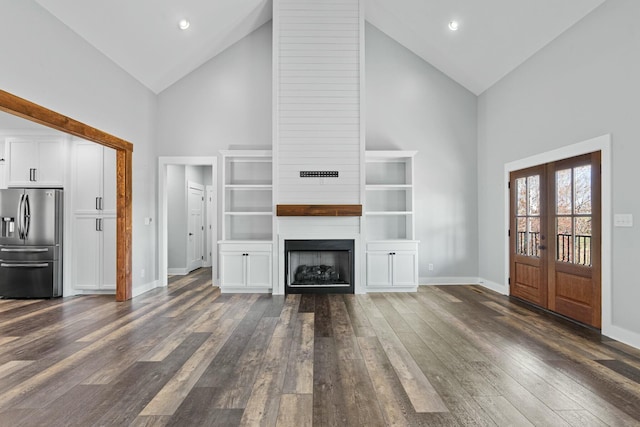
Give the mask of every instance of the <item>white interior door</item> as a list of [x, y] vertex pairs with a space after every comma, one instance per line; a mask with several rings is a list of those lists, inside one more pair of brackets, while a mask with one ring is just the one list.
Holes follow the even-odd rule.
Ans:
[[190, 182], [188, 185], [188, 225], [187, 248], [187, 267], [188, 271], [192, 271], [203, 266], [203, 245], [204, 229], [203, 225], [204, 189], [202, 185]]

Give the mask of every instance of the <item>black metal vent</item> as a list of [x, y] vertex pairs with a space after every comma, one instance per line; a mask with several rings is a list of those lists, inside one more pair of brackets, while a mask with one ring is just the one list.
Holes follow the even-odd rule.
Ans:
[[300, 177], [305, 178], [313, 178], [317, 177], [322, 178], [338, 178], [339, 174], [338, 171], [300, 171]]

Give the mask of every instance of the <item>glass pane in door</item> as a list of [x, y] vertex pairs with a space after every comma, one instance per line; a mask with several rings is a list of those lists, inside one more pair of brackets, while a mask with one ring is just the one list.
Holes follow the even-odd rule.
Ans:
[[583, 165], [556, 171], [556, 261], [571, 263], [587, 266], [591, 266], [592, 225], [592, 210], [591, 165]]
[[515, 202], [516, 222], [517, 231], [516, 240], [516, 254], [535, 257], [539, 257], [540, 233], [541, 224], [540, 213], [541, 209], [540, 194], [540, 175], [534, 175], [516, 179], [516, 198]]

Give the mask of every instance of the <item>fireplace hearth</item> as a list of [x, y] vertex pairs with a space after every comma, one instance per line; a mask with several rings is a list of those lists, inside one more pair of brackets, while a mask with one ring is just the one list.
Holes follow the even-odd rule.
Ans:
[[327, 240], [315, 239], [313, 240], [285, 240], [285, 293], [354, 293], [354, 240]]

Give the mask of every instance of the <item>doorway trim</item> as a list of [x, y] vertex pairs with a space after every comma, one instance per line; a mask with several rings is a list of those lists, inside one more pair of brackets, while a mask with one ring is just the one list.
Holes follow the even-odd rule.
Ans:
[[611, 145], [611, 134], [606, 134], [601, 136], [511, 162], [505, 164], [504, 171], [504, 229], [505, 249], [504, 253], [505, 265], [504, 283], [508, 283], [509, 275], [509, 238], [508, 233], [510, 216], [509, 212], [510, 204], [508, 183], [511, 172], [538, 165], [586, 154], [597, 151], [601, 151], [601, 257], [602, 323], [602, 334], [610, 336], [614, 328], [612, 322], [612, 230], [612, 192]]
[[[158, 259], [159, 283], [162, 288], [168, 285], [167, 271], [168, 261], [168, 239], [167, 206], [168, 201], [167, 192], [167, 165], [174, 165], [197, 166], [211, 166], [211, 180], [214, 190], [218, 188], [217, 183], [217, 157], [166, 157], [162, 156], [158, 158], [158, 230]], [[217, 271], [217, 245], [213, 245], [213, 242], [217, 242], [217, 197], [214, 197], [213, 203], [212, 218], [213, 230], [209, 233], [208, 237], [212, 242], [213, 253], [212, 257], [212, 284], [217, 285], [216, 275]]]
[[116, 301], [125, 301], [132, 298], [132, 200], [132, 166], [133, 144], [117, 137], [51, 110], [5, 91], [0, 90], [0, 110], [54, 129], [116, 150], [116, 173], [117, 179], [116, 188], [117, 220]]

